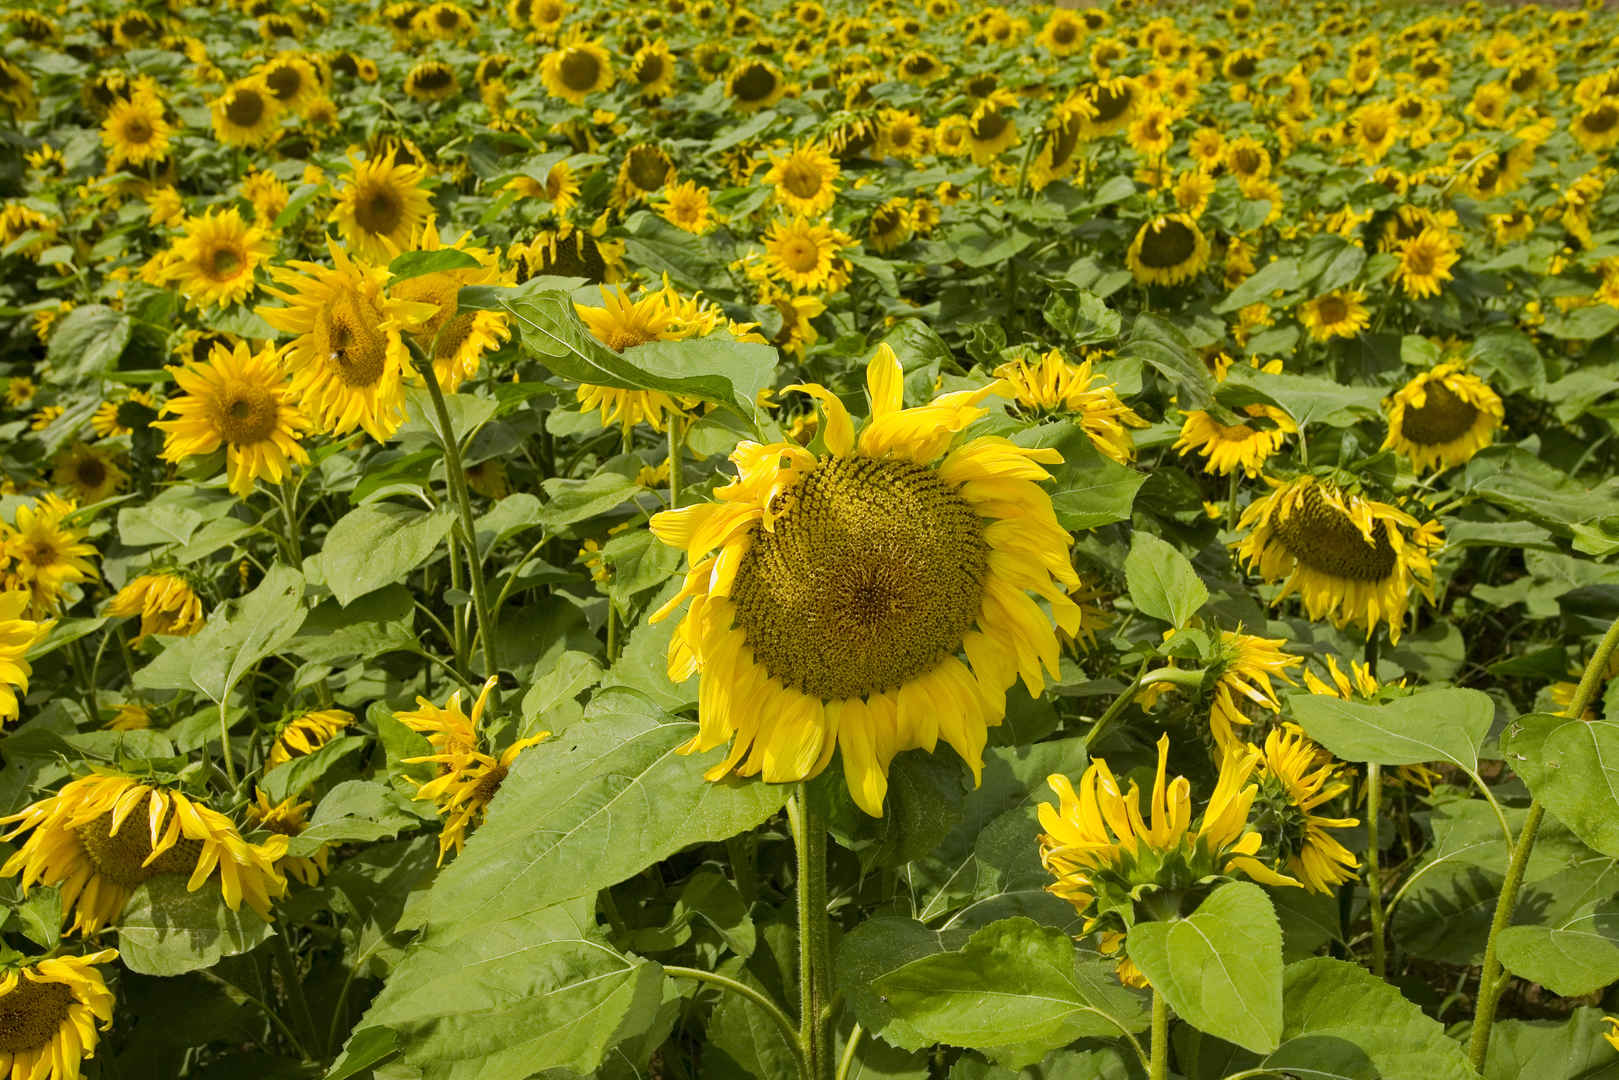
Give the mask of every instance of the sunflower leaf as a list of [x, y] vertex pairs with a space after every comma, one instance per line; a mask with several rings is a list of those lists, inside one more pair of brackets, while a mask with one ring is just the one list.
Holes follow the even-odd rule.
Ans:
[[1603, 718], [1589, 720], [1536, 712], [1519, 717], [1502, 736], [1502, 747], [1506, 760], [1544, 807], [1589, 846], [1605, 855], [1619, 856], [1619, 723]]
[[1462, 689], [1432, 689], [1381, 704], [1366, 704], [1342, 701], [1332, 696], [1296, 693], [1289, 697], [1294, 716], [1309, 736], [1340, 759], [1393, 766], [1446, 761], [1470, 773], [1477, 771], [1479, 748], [1495, 716], [1495, 702], [1482, 691]]
[[137, 887], [125, 907], [118, 930], [120, 959], [130, 970], [146, 975], [171, 976], [210, 967], [223, 957], [247, 952], [274, 935], [273, 928], [250, 909], [229, 910], [212, 879], [194, 892], [188, 892], [186, 878], [178, 874], [159, 874]]
[[482, 265], [473, 255], [455, 248], [441, 248], [429, 251], [409, 251], [396, 256], [388, 265], [390, 286], [420, 276], [463, 269], [478, 270]]
[[406, 575], [434, 555], [454, 519], [449, 510], [426, 512], [410, 507], [378, 502], [356, 507], [333, 525], [317, 558], [326, 583], [341, 606], [346, 606], [360, 597], [404, 579]]
[[1138, 532], [1133, 535], [1131, 550], [1125, 561], [1125, 571], [1131, 600], [1142, 613], [1167, 622], [1177, 628], [1185, 626], [1209, 598], [1209, 592], [1187, 558], [1171, 544], [1149, 533]]

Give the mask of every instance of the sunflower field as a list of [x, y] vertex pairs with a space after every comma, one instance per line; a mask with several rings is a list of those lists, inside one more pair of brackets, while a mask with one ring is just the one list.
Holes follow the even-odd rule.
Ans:
[[1619, 1077], [1619, 18], [1608, 6], [1312, 0], [985, 6], [954, 0], [73, 0], [9, 3], [0, 30], [0, 1077], [317, 1080], [1594, 1080]]

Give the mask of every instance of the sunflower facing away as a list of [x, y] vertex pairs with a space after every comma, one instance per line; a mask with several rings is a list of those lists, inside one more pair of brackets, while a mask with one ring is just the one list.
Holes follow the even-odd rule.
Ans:
[[[1003, 719], [1005, 690], [1020, 677], [1033, 695], [1045, 686], [1041, 668], [1056, 675], [1058, 646], [1051, 619], [1070, 634], [1078, 631], [1080, 612], [1062, 589], [1079, 583], [1066, 554], [1072, 538], [1059, 526], [1041, 482], [1050, 478], [1041, 465], [1061, 461], [1055, 450], [1023, 448], [999, 436], [981, 436], [952, 449], [957, 435], [988, 412], [978, 405], [994, 387], [946, 394], [923, 406], [903, 408], [903, 370], [893, 351], [883, 344], [866, 369], [872, 416], [858, 435], [841, 399], [817, 383], [790, 386], [813, 396], [824, 412], [819, 455], [794, 443], [740, 443], [731, 455], [739, 477], [715, 492], [719, 500], [660, 513], [652, 519], [653, 534], [691, 559], [683, 590], [652, 618], [665, 618], [689, 598], [692, 602], [669, 647], [668, 674], [678, 683], [700, 672], [699, 734], [682, 749], [700, 753], [730, 741], [730, 753], [705, 775], [716, 780], [733, 771], [779, 783], [814, 777], [839, 750], [850, 794], [867, 814], [881, 816], [890, 760], [908, 748], [931, 750], [942, 737], [979, 776], [988, 727]], [[1050, 603], [1050, 618], [1027, 594], [1032, 590]]]
[[1369, 633], [1386, 622], [1391, 642], [1398, 643], [1413, 586], [1432, 601], [1433, 555], [1443, 540], [1438, 521], [1422, 523], [1401, 509], [1307, 475], [1288, 481], [1270, 481], [1274, 490], [1252, 502], [1244, 511], [1237, 527], [1248, 532], [1235, 546], [1238, 559], [1267, 582], [1282, 582], [1275, 603], [1298, 592], [1311, 619], [1329, 618], [1338, 628], [1353, 623]]
[[86, 529], [65, 523], [76, 509], [75, 503], [47, 493], [34, 502], [22, 504], [16, 509], [14, 526], [9, 527], [0, 521], [0, 590], [24, 590], [30, 595], [29, 618], [37, 618], [57, 612], [64, 588], [96, 578], [97, 573], [89, 560], [97, 555], [95, 547], [85, 541]]
[[1210, 712], [1210, 730], [1220, 753], [1242, 750], [1244, 745], [1236, 731], [1253, 723], [1243, 709], [1243, 701], [1273, 713], [1279, 713], [1281, 707], [1271, 677], [1289, 685], [1295, 684], [1288, 670], [1301, 664], [1302, 658], [1288, 655], [1281, 649], [1286, 639], [1268, 639], [1235, 631], [1220, 630], [1218, 643], [1220, 656]]
[[94, 1057], [99, 1040], [97, 1020], [103, 1030], [111, 1025], [115, 999], [95, 965], [108, 963], [119, 955], [113, 948], [81, 956], [59, 955], [12, 967], [0, 976], [0, 1074], [18, 1080], [79, 1080], [83, 1061]]
[[355, 721], [352, 714], [339, 708], [307, 712], [298, 716], [280, 730], [266, 758], [267, 768], [273, 768], [300, 756], [308, 755], [323, 746]]
[[16, 720], [19, 715], [18, 691], [26, 694], [32, 669], [27, 659], [28, 652], [49, 633], [53, 623], [36, 621], [25, 616], [31, 597], [24, 591], [0, 592], [0, 723]]
[[69, 932], [92, 934], [116, 922], [135, 887], [161, 874], [189, 875], [185, 888], [194, 893], [216, 873], [222, 896], [231, 910], [238, 910], [244, 901], [268, 922], [270, 900], [285, 893], [285, 880], [273, 867], [286, 850], [286, 838], [276, 836], [259, 845], [245, 841], [229, 819], [180, 792], [151, 786], [123, 775], [98, 773], [71, 780], [55, 793], [0, 821], [15, 826], [3, 839], [11, 841], [27, 832], [28, 836], [0, 869], [0, 876], [21, 875], [20, 886], [25, 896], [35, 884], [59, 887], [63, 910], [74, 915]]
[[[458, 292], [463, 285], [491, 285], [504, 283], [495, 252], [471, 245], [471, 233], [466, 233], [452, 247], [477, 259], [480, 267], [440, 271], [407, 279], [392, 287], [391, 294], [397, 299], [431, 305], [433, 313], [411, 328], [411, 335], [424, 353], [430, 353], [438, 383], [446, 393], [453, 393], [479, 370], [482, 357], [510, 337], [507, 315], [497, 311], [458, 312]], [[436, 251], [443, 248], [435, 219], [430, 216], [412, 245], [413, 250]]]
[[244, 497], [252, 492], [259, 477], [276, 484], [289, 475], [293, 464], [307, 465], [309, 458], [298, 440], [310, 425], [296, 404], [273, 346], [267, 345], [256, 354], [240, 341], [232, 349], [217, 344], [206, 362], [193, 361], [168, 369], [184, 394], [166, 401], [161, 413], [174, 417], [151, 425], [165, 434], [163, 459], [174, 462], [214, 452], [224, 445], [231, 493]]
[[1388, 413], [1388, 434], [1382, 449], [1393, 449], [1409, 458], [1416, 472], [1454, 467], [1465, 463], [1493, 441], [1494, 433], [1504, 420], [1504, 407], [1500, 396], [1483, 380], [1462, 370], [1459, 364], [1444, 363], [1414, 377], [1385, 403]]
[[1263, 833], [1269, 848], [1275, 851], [1278, 865], [1310, 891], [1333, 895], [1339, 886], [1356, 878], [1358, 861], [1330, 831], [1357, 827], [1359, 819], [1326, 817], [1315, 811], [1349, 790], [1349, 783], [1340, 777], [1339, 765], [1295, 725], [1289, 723], [1272, 730], [1265, 739], [1258, 770], [1259, 791], [1253, 825]]
[[222, 211], [212, 210], [186, 220], [182, 236], [176, 240], [164, 265], [164, 274], [195, 307], [204, 308], [213, 305], [223, 308], [245, 300], [255, 289], [254, 273], [275, 253], [273, 241], [261, 226], [248, 224], [234, 207]]
[[428, 191], [423, 182], [426, 173], [420, 166], [396, 161], [393, 153], [384, 157], [365, 160], [353, 158], [331, 216], [351, 249], [362, 260], [384, 264], [408, 246], [411, 238], [420, 230], [431, 210]]
[[139, 576], [122, 588], [108, 604], [107, 613], [115, 617], [141, 616], [140, 631], [134, 640], [137, 644], [148, 635], [187, 636], [198, 633], [206, 622], [201, 601], [185, 578], [176, 573], [163, 572]]
[[1145, 428], [1148, 424], [1119, 398], [1113, 386], [1105, 382], [1101, 373], [1094, 370], [1091, 358], [1078, 365], [1069, 363], [1059, 349], [1051, 349], [1037, 362], [1031, 363], [1027, 358], [1008, 361], [995, 368], [993, 373], [1005, 386], [996, 392], [1010, 395], [1021, 409], [1039, 413], [1072, 413], [1098, 451], [1119, 464], [1127, 464], [1134, 459], [1135, 449], [1129, 428]]

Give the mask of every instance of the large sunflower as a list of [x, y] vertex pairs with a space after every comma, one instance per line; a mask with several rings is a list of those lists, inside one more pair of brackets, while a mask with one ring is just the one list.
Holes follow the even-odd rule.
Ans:
[[298, 336], [281, 354], [292, 375], [291, 396], [329, 432], [340, 435], [361, 428], [379, 442], [386, 442], [404, 420], [404, 383], [412, 368], [402, 331], [432, 314], [430, 306], [385, 296], [386, 270], [350, 258], [333, 240], [327, 240], [333, 267], [303, 261], [272, 269], [271, 276], [284, 288], [267, 290], [288, 303], [283, 307], [256, 309], [272, 327]]
[[1356, 878], [1358, 861], [1330, 831], [1356, 827], [1359, 819], [1323, 817], [1316, 811], [1349, 789], [1348, 782], [1340, 778], [1338, 763], [1308, 739], [1297, 725], [1287, 724], [1272, 730], [1265, 739], [1258, 770], [1259, 790], [1255, 823], [1276, 855], [1277, 864], [1310, 891], [1335, 895], [1339, 886]]
[[811, 218], [830, 210], [836, 197], [840, 168], [836, 160], [818, 144], [812, 142], [796, 145], [784, 155], [771, 157], [771, 167], [765, 176], [765, 182], [773, 188], [776, 200], [793, 214]]
[[200, 631], [206, 623], [202, 602], [185, 578], [172, 571], [141, 575], [128, 583], [110, 601], [106, 610], [108, 615], [119, 618], [139, 615], [141, 620], [135, 643], [150, 635], [189, 636]]
[[25, 591], [0, 591], [0, 723], [15, 720], [19, 714], [18, 690], [26, 694], [32, 669], [27, 657], [30, 650], [48, 634], [53, 624], [48, 621], [37, 621], [26, 616], [31, 596]]
[[115, 999], [96, 966], [117, 958], [117, 950], [107, 949], [83, 956], [59, 955], [9, 968], [0, 978], [0, 1017], [5, 1025], [0, 1030], [0, 1075], [25, 1080], [79, 1080], [82, 1061], [93, 1057], [99, 1041], [98, 1022], [103, 1029], [111, 1026]]
[[1393, 449], [1409, 458], [1417, 472], [1463, 464], [1493, 441], [1494, 431], [1504, 422], [1504, 406], [1498, 394], [1483, 380], [1462, 370], [1459, 364], [1445, 363], [1414, 377], [1385, 403], [1388, 411], [1388, 434], [1382, 449]]
[[224, 210], [210, 210], [201, 216], [187, 219], [182, 236], [176, 240], [163, 266], [164, 277], [176, 285], [189, 302], [199, 308], [215, 305], [224, 308], [246, 299], [255, 289], [255, 271], [267, 262], [274, 251], [274, 243], [262, 226], [248, 224], [233, 206]]
[[[471, 233], [465, 234], [452, 246], [478, 260], [480, 267], [441, 271], [407, 279], [394, 286], [390, 292], [397, 299], [431, 305], [434, 312], [410, 331], [423, 352], [431, 354], [438, 383], [446, 393], [453, 393], [478, 371], [483, 356], [509, 338], [508, 316], [498, 311], [458, 312], [458, 297], [461, 286], [501, 284], [503, 280], [496, 253], [471, 245]], [[415, 250], [436, 251], [443, 247], [434, 218], [429, 218], [413, 246]]]
[[115, 103], [109, 111], [102, 125], [102, 139], [108, 153], [108, 170], [116, 171], [128, 166], [140, 166], [159, 161], [167, 156], [172, 128], [165, 119], [163, 102], [152, 93], [140, 92]]
[[222, 143], [233, 146], [256, 146], [269, 142], [277, 133], [283, 108], [261, 78], [253, 77], [238, 81], [211, 105], [214, 136]]
[[1175, 213], [1158, 217], [1142, 225], [1132, 241], [1126, 255], [1127, 264], [1138, 283], [1175, 285], [1194, 277], [1208, 264], [1210, 250], [1208, 240], [1192, 217], [1184, 213]]
[[17, 506], [14, 527], [0, 526], [0, 590], [26, 590], [30, 595], [29, 618], [56, 613], [64, 587], [93, 579], [98, 575], [89, 560], [97, 555], [95, 547], [85, 541], [86, 529], [65, 523], [76, 509], [75, 503], [47, 493], [35, 501]]
[[[1079, 583], [1066, 554], [1072, 538], [1059, 526], [1041, 481], [1049, 478], [1040, 464], [1061, 461], [1055, 450], [1023, 448], [1001, 437], [983, 436], [951, 449], [957, 435], [988, 412], [978, 405], [994, 386], [943, 395], [925, 406], [903, 409], [903, 370], [893, 351], [883, 344], [866, 369], [872, 416], [858, 436], [842, 400], [820, 384], [797, 384], [823, 407], [820, 455], [793, 443], [742, 443], [731, 453], [739, 478], [716, 491], [719, 500], [660, 513], [652, 521], [653, 533], [693, 560], [682, 591], [652, 618], [665, 618], [690, 597], [692, 604], [669, 646], [669, 675], [678, 682], [700, 672], [699, 734], [683, 749], [693, 753], [731, 742], [730, 753], [706, 774], [713, 780], [733, 771], [781, 783], [813, 777], [840, 751], [847, 784], [855, 803], [871, 815], [881, 815], [890, 761], [901, 751], [948, 742], [979, 776], [988, 726], [1001, 722], [1005, 690], [1020, 677], [1033, 695], [1043, 690], [1042, 666], [1055, 676], [1059, 650], [1052, 623], [1077, 633], [1081, 613], [1061, 588]], [[1026, 594], [1031, 590], [1048, 601], [1050, 616]]]
[[980, 165], [988, 164], [1019, 142], [1015, 121], [1011, 114], [1016, 105], [1016, 98], [1007, 91], [996, 90], [978, 104], [968, 119], [966, 131], [966, 147], [974, 162]]
[[1228, 753], [1245, 749], [1236, 731], [1253, 723], [1242, 707], [1244, 702], [1278, 714], [1281, 707], [1271, 677], [1290, 685], [1294, 684], [1288, 670], [1301, 664], [1303, 659], [1286, 653], [1281, 649], [1286, 639], [1269, 639], [1236, 631], [1220, 630], [1217, 639], [1219, 658], [1213, 666], [1216, 672], [1210, 711], [1210, 730], [1219, 752]]
[[194, 360], [168, 369], [184, 394], [165, 403], [162, 412], [175, 418], [157, 421], [151, 426], [165, 433], [164, 460], [175, 461], [213, 453], [224, 445], [230, 490], [239, 497], [249, 495], [260, 477], [277, 484], [291, 472], [292, 464], [306, 465], [309, 459], [298, 438], [310, 428], [271, 345], [254, 354], [244, 342], [231, 348], [216, 344], [207, 362]]
[[194, 892], [216, 874], [223, 899], [235, 911], [244, 901], [268, 922], [270, 900], [285, 893], [285, 880], [273, 865], [286, 851], [286, 837], [272, 837], [262, 844], [247, 843], [228, 818], [178, 791], [155, 787], [120, 774], [98, 773], [71, 780], [53, 794], [1, 819], [0, 824], [16, 824], [4, 840], [30, 834], [0, 869], [0, 876], [21, 875], [20, 885], [25, 896], [36, 883], [59, 888], [63, 910], [74, 915], [70, 929], [89, 935], [117, 920], [135, 887], [162, 874], [189, 875], [187, 890]]
[[1264, 580], [1283, 583], [1275, 603], [1298, 592], [1311, 619], [1328, 618], [1338, 627], [1353, 623], [1369, 633], [1386, 622], [1391, 642], [1398, 643], [1413, 585], [1432, 600], [1433, 554], [1443, 540], [1438, 521], [1422, 523], [1401, 509], [1308, 475], [1284, 482], [1270, 481], [1275, 489], [1249, 504], [1237, 525], [1248, 533], [1236, 546], [1238, 557]]
[[1589, 152], [1600, 153], [1619, 144], [1619, 97], [1608, 96], [1599, 99], [1573, 117], [1569, 122], [1570, 130], [1577, 141]]
[[428, 190], [423, 183], [425, 172], [420, 166], [398, 162], [392, 153], [384, 157], [365, 160], [352, 158], [331, 217], [339, 226], [345, 240], [359, 258], [384, 264], [407, 247], [412, 236], [419, 231], [431, 210]]

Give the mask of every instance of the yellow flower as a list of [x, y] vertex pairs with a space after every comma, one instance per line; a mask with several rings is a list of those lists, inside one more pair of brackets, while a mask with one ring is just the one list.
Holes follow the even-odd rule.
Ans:
[[662, 149], [649, 143], [634, 145], [627, 153], [619, 171], [614, 191], [613, 201], [616, 206], [623, 208], [640, 199], [647, 198], [663, 189], [666, 185], [674, 182], [676, 175], [672, 161]]
[[1597, 100], [1572, 118], [1569, 123], [1571, 133], [1586, 150], [1593, 153], [1600, 153], [1619, 144], [1619, 96], [1607, 96]]
[[[469, 285], [493, 285], [505, 283], [494, 252], [472, 245], [470, 232], [458, 239], [452, 247], [475, 258], [480, 267], [440, 271], [403, 280], [390, 290], [393, 298], [431, 306], [433, 313], [414, 325], [410, 332], [422, 352], [431, 355], [436, 378], [445, 393], [455, 393], [465, 381], [477, 374], [483, 356], [501, 345], [510, 335], [507, 314], [497, 311], [458, 312], [459, 288]], [[411, 246], [412, 250], [433, 251], [444, 249], [434, 217], [429, 217]]]
[[580, 192], [579, 181], [566, 162], [557, 162], [548, 169], [543, 184], [529, 176], [519, 176], [508, 182], [507, 187], [518, 192], [522, 197], [546, 199], [552, 203], [552, 209], [558, 214], [566, 214], [576, 203]]
[[980, 165], [988, 164], [1020, 142], [1015, 122], [1010, 113], [1017, 101], [1006, 91], [997, 90], [977, 105], [967, 122], [966, 135], [966, 146], [974, 162]]
[[676, 67], [674, 58], [665, 42], [660, 39], [641, 46], [632, 57], [626, 73], [627, 80], [636, 86], [643, 99], [657, 99], [672, 93], [675, 87]]
[[0, 876], [19, 875], [24, 896], [37, 884], [59, 887], [64, 913], [72, 912], [70, 931], [92, 934], [116, 922], [135, 887], [160, 875], [190, 875], [185, 888], [193, 893], [215, 876], [226, 905], [237, 911], [244, 901], [268, 922], [270, 900], [285, 893], [285, 880], [273, 866], [286, 849], [285, 837], [273, 837], [262, 845], [246, 842], [228, 818], [180, 792], [144, 784], [124, 775], [98, 773], [73, 779], [55, 793], [0, 821], [15, 826], [4, 838], [9, 841], [30, 834], [0, 869]]
[[626, 274], [623, 244], [600, 239], [590, 231], [563, 224], [558, 229], [539, 232], [527, 243], [512, 244], [506, 256], [514, 265], [514, 274], [519, 284], [538, 276], [581, 277], [592, 283], [610, 284], [623, 280]]
[[1402, 242], [1398, 248], [1399, 261], [1394, 270], [1393, 276], [1408, 296], [1420, 298], [1438, 295], [1444, 282], [1452, 280], [1451, 268], [1460, 259], [1449, 231], [1441, 227], [1427, 227], [1413, 237]]
[[[632, 300], [627, 290], [602, 288], [603, 307], [575, 304], [575, 309], [593, 335], [607, 347], [617, 352], [654, 341], [671, 341], [704, 336], [719, 329], [725, 322], [722, 310], [700, 301], [684, 299], [676, 290], [667, 287]], [[691, 399], [678, 399], [662, 392], [583, 384], [576, 390], [582, 413], [600, 409], [603, 426], [618, 422], [626, 431], [644, 421], [656, 431], [662, 431], [667, 417], [683, 417], [697, 402]]]
[[397, 162], [392, 153], [384, 157], [365, 160], [350, 158], [350, 170], [345, 174], [331, 218], [338, 225], [347, 244], [359, 258], [370, 262], [385, 263], [408, 247], [411, 237], [419, 231], [431, 212], [428, 192], [424, 184], [425, 172], [420, 166]]
[[901, 196], [886, 201], [874, 210], [868, 224], [866, 243], [871, 249], [879, 253], [889, 253], [909, 240], [914, 230], [914, 213], [908, 201]]
[[81, 443], [76, 443], [56, 457], [52, 472], [52, 483], [59, 487], [71, 489], [72, 498], [92, 505], [110, 497], [123, 488], [129, 479], [128, 475], [118, 463], [113, 452]]
[[1173, 448], [1183, 456], [1195, 451], [1205, 458], [1204, 471], [1224, 476], [1240, 468], [1249, 478], [1258, 475], [1266, 461], [1280, 449], [1288, 435], [1297, 433], [1297, 426], [1285, 412], [1274, 407], [1254, 403], [1240, 410], [1251, 418], [1265, 421], [1270, 426], [1261, 426], [1244, 422], [1229, 425], [1216, 421], [1207, 411], [1197, 410], [1187, 414]]
[[458, 77], [451, 66], [441, 61], [425, 60], [415, 65], [407, 74], [403, 87], [406, 95], [418, 101], [427, 102], [443, 101], [459, 94], [461, 88]]
[[312, 64], [305, 58], [295, 54], [283, 53], [265, 65], [256, 73], [265, 87], [283, 109], [302, 113], [310, 104], [321, 96], [320, 78]]
[[1059, 349], [1052, 349], [1033, 365], [1026, 359], [1011, 360], [995, 368], [993, 374], [1005, 384], [1001, 393], [1009, 393], [1021, 408], [1040, 413], [1073, 413], [1097, 450], [1115, 462], [1127, 464], [1134, 459], [1135, 451], [1129, 428], [1145, 428], [1148, 424], [1119, 398], [1117, 392], [1094, 367], [1090, 358], [1078, 365], [1070, 364]]
[[164, 103], [154, 94], [142, 91], [117, 102], [109, 111], [102, 125], [102, 140], [108, 152], [108, 166], [111, 171], [117, 171], [129, 166], [141, 166], [163, 159], [168, 152], [172, 128], [164, 118]]
[[1337, 338], [1354, 338], [1370, 324], [1369, 312], [1364, 304], [1364, 295], [1360, 290], [1340, 289], [1305, 302], [1299, 310], [1299, 318], [1315, 341], [1324, 342]]
[[1281, 648], [1286, 639], [1269, 639], [1222, 629], [1219, 633], [1219, 658], [1210, 716], [1210, 729], [1216, 744], [1223, 753], [1243, 749], [1243, 742], [1237, 735], [1237, 729], [1253, 723], [1241, 709], [1243, 700], [1275, 713], [1281, 709], [1271, 680], [1272, 676], [1289, 685], [1294, 685], [1287, 669], [1300, 665], [1303, 659], [1284, 653]]
[[81, 956], [59, 955], [16, 966], [0, 975], [0, 1016], [6, 1017], [6, 1041], [0, 1048], [0, 1075], [29, 1080], [79, 1080], [82, 1061], [93, 1058], [99, 1041], [98, 1020], [102, 1029], [111, 1027], [115, 999], [95, 965], [108, 963], [119, 955], [113, 948]]
[[113, 717], [105, 725], [106, 730], [126, 731], [150, 729], [151, 725], [150, 709], [141, 703], [124, 702], [116, 705]]
[[1494, 432], [1504, 422], [1504, 406], [1499, 396], [1483, 380], [1462, 370], [1459, 364], [1447, 363], [1417, 375], [1385, 402], [1388, 413], [1389, 432], [1382, 449], [1393, 449], [1409, 458], [1417, 472], [1462, 465], [1493, 441]]
[[[280, 836], [290, 838], [302, 834], [308, 826], [307, 812], [312, 804], [307, 801], [298, 801], [297, 796], [290, 796], [275, 804], [271, 803], [267, 794], [261, 789], [255, 789], [255, 801], [246, 808], [247, 818], [256, 827]], [[276, 870], [309, 886], [314, 886], [327, 868], [329, 844], [322, 844], [312, 856], [281, 855], [276, 862]]]
[[763, 237], [766, 252], [764, 269], [768, 277], [788, 285], [798, 292], [836, 292], [847, 280], [848, 275], [839, 256], [842, 249], [852, 243], [851, 238], [829, 224], [813, 224], [800, 216], [789, 221], [778, 221], [772, 224]]
[[541, 78], [547, 92], [581, 106], [590, 95], [607, 89], [613, 84], [613, 74], [608, 52], [593, 41], [581, 39], [564, 45], [546, 55], [541, 63]]
[[200, 631], [205, 623], [202, 602], [186, 579], [175, 573], [162, 572], [139, 576], [122, 588], [109, 603], [106, 610], [108, 615], [121, 618], [137, 615], [141, 617], [140, 631], [134, 640], [137, 644], [148, 635], [189, 636]]
[[727, 95], [737, 108], [745, 112], [753, 112], [775, 105], [785, 95], [786, 87], [780, 69], [770, 62], [761, 58], [751, 58], [739, 61], [727, 75], [726, 84]]
[[224, 445], [230, 491], [239, 496], [250, 495], [259, 477], [277, 483], [290, 474], [293, 464], [306, 465], [309, 459], [298, 439], [310, 427], [287, 382], [273, 346], [267, 345], [256, 354], [240, 341], [232, 349], [216, 344], [207, 362], [193, 361], [168, 369], [184, 394], [165, 403], [161, 412], [175, 418], [153, 422], [152, 427], [165, 433], [163, 459], [178, 462], [190, 457], [211, 454]]
[[266, 767], [272, 769], [297, 757], [313, 753], [354, 722], [353, 716], [343, 709], [326, 709], [303, 713], [281, 728], [266, 758]]
[[270, 142], [278, 132], [282, 107], [260, 78], [254, 77], [236, 82], [211, 105], [213, 130], [216, 139], [228, 146], [256, 146]]
[[97, 574], [89, 560], [97, 555], [95, 547], [84, 541], [86, 530], [64, 523], [76, 508], [75, 504], [47, 493], [36, 501], [17, 506], [14, 527], [0, 526], [0, 590], [26, 590], [30, 595], [29, 616], [34, 618], [56, 612], [64, 587], [93, 579]]
[[1604, 1033], [1603, 1037], [1615, 1050], [1619, 1050], [1619, 1021], [1612, 1017], [1604, 1017], [1604, 1022], [1611, 1025], [1610, 1031]]
[[1298, 726], [1288, 723], [1267, 734], [1259, 766], [1258, 824], [1276, 855], [1277, 864], [1308, 890], [1324, 894], [1335, 894], [1339, 886], [1355, 879], [1358, 861], [1328, 830], [1353, 828], [1360, 823], [1357, 818], [1332, 818], [1319, 815], [1315, 811], [1348, 790], [1350, 785], [1339, 777], [1339, 764], [1307, 738]]
[[824, 148], [814, 143], [797, 144], [784, 156], [771, 156], [771, 167], [765, 175], [765, 183], [773, 187], [776, 200], [791, 213], [806, 218], [812, 218], [829, 210], [835, 201], [840, 168], [837, 162]]
[[199, 308], [215, 305], [221, 308], [246, 300], [255, 288], [254, 274], [274, 253], [274, 244], [265, 230], [258, 225], [249, 225], [234, 207], [223, 210], [209, 210], [203, 216], [186, 219], [183, 235], [174, 242], [162, 267], [163, 280], [175, 283], [191, 304]]
[[1191, 216], [1183, 212], [1158, 217], [1142, 225], [1136, 234], [1126, 254], [1126, 262], [1136, 280], [1144, 284], [1176, 285], [1197, 275], [1208, 263], [1210, 250], [1208, 240]]
[[[995, 436], [976, 437], [951, 450], [957, 435], [988, 412], [978, 404], [994, 387], [946, 394], [923, 406], [903, 408], [903, 372], [894, 351], [882, 344], [866, 369], [872, 416], [859, 434], [841, 399], [819, 384], [794, 384], [821, 405], [820, 456], [794, 443], [740, 443], [731, 455], [738, 479], [714, 491], [718, 499], [654, 515], [651, 530], [664, 543], [685, 551], [692, 563], [683, 590], [651, 618], [658, 621], [692, 600], [668, 650], [669, 675], [678, 683], [700, 672], [699, 734], [683, 749], [697, 753], [730, 742], [728, 756], [705, 774], [714, 781], [733, 771], [773, 782], [799, 781], [821, 773], [839, 751], [850, 795], [867, 814], [881, 815], [891, 759], [909, 748], [932, 750], [941, 737], [979, 774], [989, 726], [1002, 720], [1005, 690], [1019, 677], [1036, 696], [1057, 668], [1058, 644], [1051, 623], [1077, 633], [1080, 613], [1062, 588], [1079, 583], [1066, 554], [1072, 539], [1055, 521], [1041, 464], [1061, 460], [1053, 449], [1027, 449]], [[1047, 600], [1050, 616], [1026, 594], [1031, 590]]]
[[31, 595], [23, 591], [0, 592], [0, 724], [17, 719], [19, 715], [18, 691], [26, 694], [32, 669], [26, 657], [31, 648], [46, 637], [54, 624], [49, 621], [37, 621], [27, 616]]
[[655, 206], [661, 216], [671, 224], [689, 233], [701, 235], [707, 232], [711, 224], [708, 188], [699, 186], [692, 180], [670, 187], [666, 187], [663, 201]]

